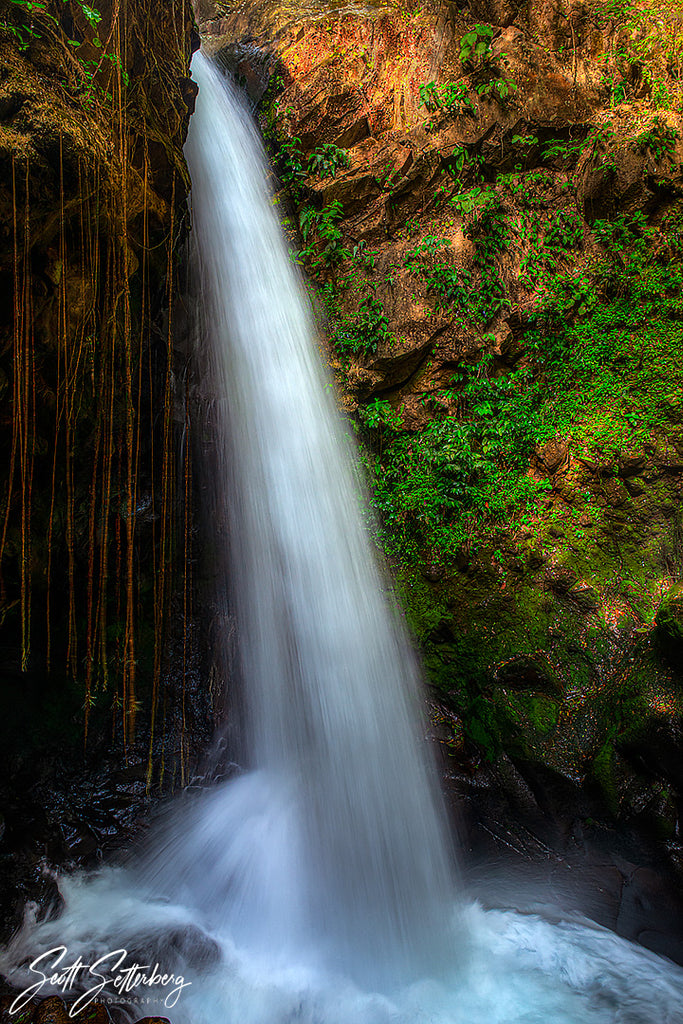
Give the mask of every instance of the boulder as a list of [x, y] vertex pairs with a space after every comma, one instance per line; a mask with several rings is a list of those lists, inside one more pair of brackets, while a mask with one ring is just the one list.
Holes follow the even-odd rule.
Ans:
[[656, 614], [655, 620], [656, 634], [663, 645], [671, 651], [683, 663], [683, 583], [677, 583], [669, 589], [664, 597]]

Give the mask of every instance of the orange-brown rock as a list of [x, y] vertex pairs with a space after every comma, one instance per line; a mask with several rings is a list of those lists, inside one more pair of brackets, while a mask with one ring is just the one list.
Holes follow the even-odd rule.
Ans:
[[[509, 366], [519, 359], [514, 318], [523, 315], [532, 295], [518, 277], [526, 253], [522, 242], [499, 259], [499, 272], [511, 293], [512, 309], [484, 327], [459, 323], [438, 304], [423, 277], [405, 269], [406, 255], [427, 236], [437, 236], [448, 245], [451, 265], [472, 272], [473, 244], [463, 233], [463, 215], [442, 201], [458, 178], [464, 187], [519, 166], [532, 166], [544, 138], [580, 139], [590, 130], [598, 100], [597, 83], [585, 44], [580, 50], [580, 62], [553, 52], [546, 43], [549, 20], [560, 34], [571, 29], [559, 3], [552, 6], [552, 17], [541, 4], [534, 4], [529, 18], [512, 22], [503, 7], [489, 6], [476, 15], [496, 25], [491, 51], [502, 78], [517, 87], [507, 100], [477, 93], [478, 75], [459, 61], [459, 41], [468, 24], [453, 4], [437, 1], [421, 6], [360, 5], [323, 16], [304, 5], [252, 3], [214, 5], [221, 15], [202, 24], [206, 46], [232, 63], [257, 98], [262, 96], [269, 80], [275, 97], [264, 114], [264, 125], [280, 139], [299, 138], [304, 157], [327, 143], [349, 150], [349, 166], [329, 178], [310, 177], [305, 183], [306, 201], [323, 208], [336, 201], [343, 205], [342, 227], [348, 251], [362, 243], [374, 252], [374, 271], [366, 276], [391, 323], [393, 339], [359, 367], [346, 373], [347, 407], [380, 393], [403, 411], [406, 423], [418, 427], [430, 417], [423, 401], [447, 387], [454, 366], [464, 359], [471, 362], [488, 349]], [[458, 113], [426, 109], [421, 89], [429, 83], [457, 82], [468, 97], [468, 108]], [[565, 170], [561, 162], [549, 168], [538, 203], [553, 211], [567, 202]], [[339, 292], [336, 306], [341, 315], [354, 313], [362, 288]], [[334, 269], [336, 280], [359, 277], [353, 258]], [[596, 194], [593, 165], [586, 161], [586, 200]], [[519, 207], [509, 195], [505, 201], [511, 223]], [[537, 148], [525, 148], [524, 137], [537, 137]], [[457, 153], [465, 153], [465, 168], [457, 163]], [[536, 23], [544, 25], [544, 37], [535, 30]]]

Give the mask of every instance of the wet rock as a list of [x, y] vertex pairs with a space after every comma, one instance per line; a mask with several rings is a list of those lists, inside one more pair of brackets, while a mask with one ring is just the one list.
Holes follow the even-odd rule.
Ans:
[[341, 203], [347, 216], [352, 216], [366, 209], [369, 204], [381, 193], [381, 188], [374, 175], [370, 173], [343, 177], [339, 176], [323, 189], [323, 199], [326, 206], [336, 201]]
[[600, 605], [600, 597], [599, 593], [595, 587], [588, 583], [580, 581], [569, 589], [568, 595], [573, 602], [585, 613], [596, 612]]
[[618, 462], [618, 467], [619, 475], [623, 478], [628, 478], [640, 476], [647, 463], [647, 457], [642, 454], [621, 458]]
[[103, 1003], [94, 1001], [78, 1013], [73, 1013], [69, 1004], [57, 996], [49, 996], [43, 999], [34, 998], [21, 1011], [10, 1014], [10, 1008], [20, 992], [13, 989], [11, 993], [0, 998], [0, 1024], [111, 1024], [112, 1017]]
[[540, 463], [547, 471], [551, 475], [560, 470], [567, 467], [569, 463], [569, 447], [566, 441], [555, 439], [551, 439], [545, 445], [538, 454], [538, 459]]
[[[620, 742], [619, 748], [633, 765], [646, 769], [649, 774], [661, 779], [665, 779], [679, 789], [683, 789], [683, 760], [680, 753], [683, 746], [683, 720], [671, 703], [666, 711], [656, 707], [657, 701], [653, 700], [655, 707], [649, 708], [649, 713], [643, 716], [638, 731], [628, 739]], [[666, 703], [660, 699], [660, 707]]]
[[78, 1014], [70, 1018], [72, 1024], [111, 1024], [111, 1016], [105, 1004], [98, 1002], [91, 1004]]
[[71, 1024], [71, 1019], [69, 1016], [68, 1010], [63, 1000], [56, 996], [51, 996], [43, 1000], [37, 1008], [33, 1016], [33, 1020], [34, 1024]]
[[158, 962], [163, 963], [165, 971], [181, 973], [188, 968], [200, 969], [219, 963], [221, 956], [220, 947], [212, 937], [196, 926], [188, 925], [184, 927], [178, 927], [168, 932], [155, 931], [143, 936], [138, 936], [129, 951], [129, 957], [138, 959], [142, 962]]
[[631, 497], [639, 497], [643, 495], [646, 489], [642, 480], [641, 480], [636, 477], [632, 477], [624, 480], [625, 487]]
[[423, 577], [429, 582], [436, 583], [443, 579], [445, 572], [444, 567], [437, 565], [430, 565], [423, 568], [422, 573]]
[[651, 193], [645, 181], [644, 171], [645, 157], [622, 140], [616, 138], [597, 143], [586, 152], [581, 160], [578, 175], [579, 195], [585, 206], [587, 215], [591, 220], [610, 215], [618, 207], [643, 208]]
[[657, 637], [672, 653], [683, 658], [683, 584], [679, 583], [670, 588], [664, 597], [656, 614], [655, 620]]
[[[0, 1024], [32, 1024], [37, 1006], [39, 1001], [36, 999], [31, 1000], [20, 1013], [10, 1013], [10, 1009], [18, 993], [12, 989], [10, 993], [0, 996]], [[0, 977], [0, 985], [4, 989], [10, 988]]]
[[543, 566], [548, 560], [548, 554], [539, 548], [533, 548], [528, 551], [526, 558], [529, 568], [533, 571], [537, 570]]
[[543, 586], [545, 590], [550, 590], [557, 594], [562, 595], [567, 594], [577, 581], [577, 573], [570, 565], [553, 565], [547, 567], [544, 572], [543, 581]]
[[627, 503], [629, 498], [629, 494], [622, 482], [616, 479], [606, 479], [602, 486], [602, 491], [609, 505], [613, 507], [620, 507]]
[[501, 360], [509, 367], [513, 367], [517, 364], [524, 354], [525, 350], [523, 345], [518, 341], [512, 329], [509, 324], [504, 323], [496, 334], [496, 346], [500, 353]]
[[533, 655], [520, 655], [509, 660], [496, 667], [493, 677], [497, 685], [518, 690], [529, 690], [542, 693], [561, 693], [562, 689], [546, 656], [539, 652]]

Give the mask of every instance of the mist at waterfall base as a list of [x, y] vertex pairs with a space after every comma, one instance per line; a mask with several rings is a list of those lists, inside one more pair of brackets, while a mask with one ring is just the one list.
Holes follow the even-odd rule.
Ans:
[[201, 343], [211, 391], [219, 456], [206, 495], [215, 529], [216, 569], [231, 576], [238, 627], [239, 672], [244, 688], [244, 774], [179, 805], [148, 851], [132, 866], [61, 878], [64, 909], [57, 918], [37, 923], [30, 915], [0, 959], [0, 968], [18, 988], [35, 981], [25, 965], [42, 952], [64, 944], [70, 964], [79, 954], [85, 961], [124, 947], [135, 960], [181, 974], [189, 983], [174, 1006], [128, 1007], [132, 1019], [156, 1012], [183, 1024], [653, 1024], [679, 1024], [683, 1018], [683, 970], [589, 922], [494, 910], [458, 899], [444, 812], [422, 732], [416, 666], [362, 524], [352, 454], [323, 368], [304, 288], [290, 257], [266, 186], [267, 164], [247, 111], [217, 71], [199, 54], [192, 68], [201, 88], [186, 150], [193, 183], [192, 210], [202, 292]]

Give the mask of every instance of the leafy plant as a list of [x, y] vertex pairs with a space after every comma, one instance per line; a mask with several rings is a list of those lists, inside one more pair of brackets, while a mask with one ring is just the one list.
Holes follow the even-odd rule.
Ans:
[[347, 151], [338, 147], [332, 143], [326, 143], [317, 148], [310, 156], [308, 166], [308, 174], [317, 174], [320, 178], [335, 177], [338, 169], [348, 167], [350, 163], [349, 155]]
[[393, 408], [388, 400], [375, 397], [372, 401], [359, 409], [359, 417], [366, 426], [373, 429], [386, 428], [391, 431], [400, 431], [403, 427], [403, 422], [400, 413]]
[[321, 210], [308, 206], [302, 209], [299, 216], [300, 229], [306, 245], [302, 252], [303, 257], [310, 260], [313, 268], [318, 268], [321, 264], [327, 266], [337, 263], [350, 255], [343, 245], [343, 233], [338, 223], [344, 216], [342, 204], [335, 200]]
[[573, 162], [579, 157], [586, 145], [586, 140], [572, 141], [558, 138], [549, 140], [544, 145], [541, 154], [543, 160], [553, 161], [559, 159], [564, 161], [569, 160]]
[[468, 271], [454, 267], [450, 261], [450, 243], [446, 240], [427, 235], [421, 242], [407, 253], [404, 264], [406, 269], [423, 277], [427, 285], [428, 292], [436, 296], [438, 307], [442, 309], [452, 306], [460, 310], [466, 308], [471, 284], [471, 275]]
[[356, 313], [345, 318], [335, 331], [334, 338], [335, 346], [340, 354], [365, 356], [376, 353], [380, 344], [392, 339], [389, 322], [381, 303], [373, 293], [369, 293], [361, 302]]
[[461, 38], [459, 58], [462, 63], [476, 61], [484, 63], [492, 59], [491, 43], [494, 33], [494, 29], [488, 25], [478, 24]]
[[439, 91], [436, 83], [432, 81], [433, 82], [421, 84], [419, 88], [420, 104], [425, 106], [428, 111], [433, 112], [439, 109], [441, 105], [439, 95]]
[[475, 112], [475, 108], [470, 98], [466, 84], [463, 82], [447, 82], [442, 87], [441, 95], [443, 107], [450, 112], [461, 113], [468, 112]]
[[507, 101], [511, 94], [518, 90], [515, 82], [503, 78], [493, 77], [489, 81], [480, 83], [476, 85], [476, 91], [479, 96], [491, 96], [504, 104]]
[[290, 136], [281, 143], [280, 152], [282, 167], [280, 175], [283, 182], [289, 186], [295, 198], [300, 197], [302, 184], [308, 175], [307, 169], [301, 147], [301, 139], [297, 136]]
[[[79, 1], [79, 5], [83, 13], [88, 21], [92, 26], [96, 26], [102, 20], [102, 16], [100, 12], [84, 3]], [[66, 3], [69, 0], [62, 0]]]
[[480, 186], [476, 186], [468, 190], [458, 193], [451, 198], [449, 205], [453, 207], [460, 215], [466, 218], [481, 207], [483, 201], [489, 190]]
[[[51, 25], [60, 31], [60, 24], [57, 18], [49, 9], [48, 0], [8, 0], [9, 8], [18, 22], [6, 21], [0, 22], [0, 26], [8, 31], [14, 36], [22, 50], [26, 50], [31, 41], [42, 36], [42, 30], [41, 21]], [[95, 28], [103, 17], [99, 11], [80, 0], [75, 0], [91, 27]], [[97, 47], [102, 45], [96, 33], [91, 41]], [[78, 40], [70, 39], [66, 40], [73, 45], [80, 45]], [[68, 0], [61, 0], [66, 4]]]
[[496, 266], [496, 257], [508, 247], [509, 233], [506, 210], [498, 194], [492, 190], [488, 190], [483, 196], [483, 204], [463, 226], [463, 232], [474, 244], [474, 264], [480, 274], [476, 310], [477, 319], [486, 325], [506, 304], [506, 290]]
[[517, 146], [529, 147], [537, 145], [539, 141], [537, 136], [531, 135], [527, 136], [513, 135], [511, 140], [512, 146], [519, 145]]
[[36, 23], [35, 18], [42, 16], [56, 24], [58, 20], [47, 10], [47, 3], [42, 0], [10, 0], [10, 9], [17, 21], [3, 19], [0, 26], [13, 35], [21, 51], [26, 51], [33, 39], [40, 38], [42, 34]]
[[470, 98], [466, 84], [462, 82], [448, 82], [438, 87], [434, 81], [421, 85], [419, 91], [421, 105], [424, 105], [429, 112], [434, 112], [442, 110], [452, 114], [459, 114], [467, 112], [476, 113], [475, 108]]
[[642, 153], [650, 153], [657, 164], [666, 157], [670, 162], [671, 170], [675, 170], [675, 145], [680, 133], [676, 129], [667, 125], [660, 117], [656, 117], [649, 129], [639, 135], [635, 140], [636, 149]]
[[354, 247], [351, 253], [351, 257], [355, 263], [362, 266], [367, 270], [374, 270], [376, 263], [377, 253], [372, 251], [367, 248], [367, 244], [365, 239], [361, 239]]
[[593, 222], [592, 229], [599, 242], [614, 252], [621, 251], [627, 247], [632, 247], [638, 244], [640, 240], [644, 240], [648, 234], [652, 235], [647, 226], [647, 220], [642, 211], [637, 211], [632, 215], [621, 214], [612, 220], [600, 219]]
[[455, 180], [459, 180], [465, 171], [471, 171], [475, 180], [480, 176], [479, 171], [484, 159], [480, 153], [471, 152], [463, 145], [456, 145], [453, 150], [452, 156], [445, 165], [446, 170]]
[[[58, 19], [49, 8], [48, 0], [7, 0], [13, 18], [0, 20], [0, 27], [13, 35], [21, 50], [26, 50], [33, 41], [43, 36], [48, 27], [62, 43], [78, 48], [82, 45], [80, 41], [66, 36]], [[76, 56], [82, 68], [83, 76], [77, 86], [68, 85], [69, 90], [78, 96], [82, 104], [89, 106], [97, 100], [112, 101], [113, 95], [98, 78], [98, 73], [108, 66], [112, 72], [115, 68], [119, 73], [121, 84], [126, 88], [131, 82], [119, 54], [103, 51], [98, 59], [88, 58], [77, 52]], [[100, 11], [81, 0], [75, 0], [92, 31], [92, 35], [89, 39], [90, 44], [101, 50], [102, 43], [97, 33], [97, 27], [103, 18]], [[70, 0], [61, 0], [64, 4]]]
[[507, 247], [509, 234], [505, 209], [495, 191], [489, 188], [474, 188], [451, 199], [451, 204], [465, 216], [463, 233], [474, 242], [474, 265], [478, 275], [478, 281], [467, 269], [454, 267], [450, 259], [450, 242], [429, 235], [406, 254], [405, 265], [407, 269], [422, 276], [430, 293], [436, 296], [439, 309], [445, 309], [451, 306], [461, 313], [468, 312], [478, 324], [486, 324], [507, 304], [506, 290], [496, 266], [496, 257]]
[[460, 43], [460, 61], [471, 69], [476, 93], [481, 97], [491, 97], [504, 106], [517, 87], [514, 82], [506, 78], [492, 51], [492, 41], [495, 30], [490, 26], [479, 24], [462, 37]]
[[550, 223], [546, 232], [545, 244], [553, 248], [568, 250], [579, 248], [583, 241], [583, 223], [576, 210], [569, 209], [565, 210], [561, 209], [551, 214]]

